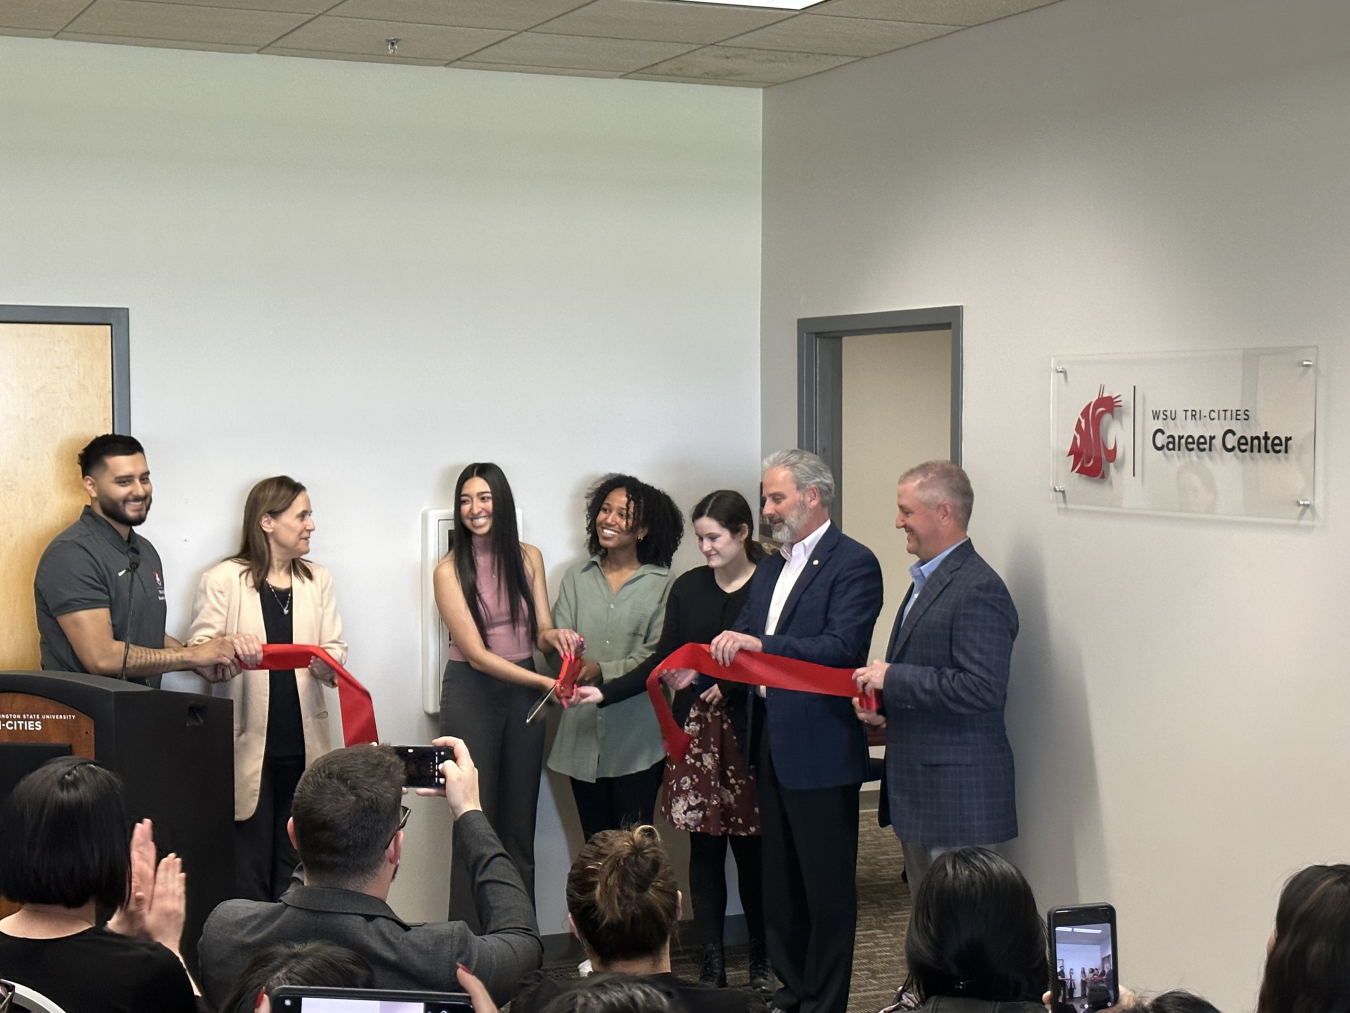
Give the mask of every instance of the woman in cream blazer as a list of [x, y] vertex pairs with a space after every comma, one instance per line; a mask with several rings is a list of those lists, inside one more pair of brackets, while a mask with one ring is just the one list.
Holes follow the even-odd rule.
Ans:
[[[295, 786], [303, 769], [332, 748], [325, 687], [334, 687], [334, 672], [320, 661], [294, 673], [303, 741], [303, 758], [268, 756], [269, 721], [294, 724], [294, 699], [272, 698], [274, 680], [292, 675], [245, 668], [260, 659], [261, 644], [269, 641], [264, 605], [274, 622], [289, 621], [291, 629], [290, 643], [322, 646], [340, 665], [345, 662], [348, 647], [341, 639], [342, 624], [336, 610], [329, 571], [304, 559], [314, 527], [306, 487], [284, 475], [259, 482], [248, 495], [241, 552], [204, 572], [194, 599], [189, 644], [225, 635], [235, 641], [237, 654], [246, 670], [213, 685], [214, 695], [234, 700], [235, 761], [236, 895], [250, 899], [275, 900], [288, 888], [290, 875], [298, 860], [285, 830]], [[273, 727], [273, 733], [294, 742], [296, 728]], [[298, 742], [288, 752], [299, 754]]]

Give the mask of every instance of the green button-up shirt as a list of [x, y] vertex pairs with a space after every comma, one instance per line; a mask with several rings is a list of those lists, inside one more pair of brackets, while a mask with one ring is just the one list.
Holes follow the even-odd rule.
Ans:
[[[563, 577], [553, 615], [556, 627], [573, 629], [586, 639], [585, 660], [599, 663], [604, 681], [608, 682], [635, 668], [650, 655], [660, 637], [671, 579], [669, 567], [645, 564], [614, 594], [596, 556], [586, 562], [572, 566]], [[602, 709], [589, 705], [568, 708], [563, 715], [548, 762], [549, 768], [585, 782], [628, 774], [647, 769], [664, 758], [658, 723], [648, 697], [641, 695]]]

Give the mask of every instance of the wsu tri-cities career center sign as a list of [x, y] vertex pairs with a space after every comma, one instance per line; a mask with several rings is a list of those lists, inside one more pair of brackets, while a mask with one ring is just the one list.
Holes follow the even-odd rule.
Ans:
[[1311, 521], [1315, 482], [1317, 347], [1297, 347], [1131, 355], [1060, 357], [1051, 360], [1053, 488], [1056, 498], [1065, 506]]

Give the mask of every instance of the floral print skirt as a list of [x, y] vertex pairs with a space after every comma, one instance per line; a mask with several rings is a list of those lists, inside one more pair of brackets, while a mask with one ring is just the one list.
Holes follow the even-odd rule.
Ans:
[[660, 813], [673, 825], [688, 831], [714, 835], [756, 835], [760, 833], [760, 815], [756, 797], [754, 776], [747, 767], [730, 721], [723, 706], [710, 704], [696, 696], [684, 729], [693, 738], [685, 757], [678, 761], [667, 757]]

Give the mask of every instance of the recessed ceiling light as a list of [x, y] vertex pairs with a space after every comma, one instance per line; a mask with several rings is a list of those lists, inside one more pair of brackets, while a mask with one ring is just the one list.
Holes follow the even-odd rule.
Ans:
[[721, 6], [731, 6], [780, 9], [787, 10], [802, 10], [824, 2], [824, 0], [679, 0], [683, 2], [713, 4]]

